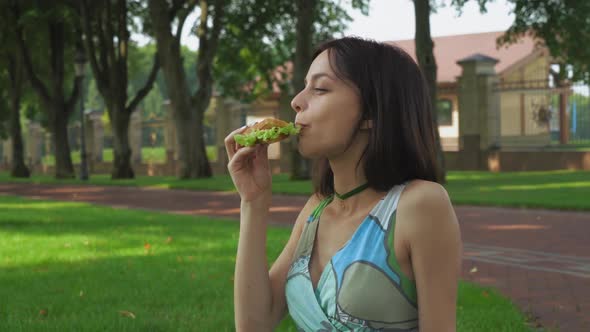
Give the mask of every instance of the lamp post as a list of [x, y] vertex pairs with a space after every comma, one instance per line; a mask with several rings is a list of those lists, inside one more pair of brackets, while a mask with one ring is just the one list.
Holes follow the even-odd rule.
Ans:
[[84, 53], [80, 48], [77, 52], [75, 59], [75, 68], [76, 76], [82, 78], [80, 85], [80, 104], [81, 138], [81, 156], [80, 175], [80, 179], [85, 181], [88, 180], [89, 176], [85, 143], [84, 100], [83, 86], [85, 73], [86, 58]]

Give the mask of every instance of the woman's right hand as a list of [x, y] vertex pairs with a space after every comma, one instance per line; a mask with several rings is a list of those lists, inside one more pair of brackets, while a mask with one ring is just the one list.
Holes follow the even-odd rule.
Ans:
[[229, 162], [227, 166], [234, 184], [243, 202], [251, 202], [258, 199], [268, 199], [270, 202], [272, 179], [268, 156], [268, 145], [264, 144], [258, 144], [252, 147], [243, 147], [236, 143], [233, 136], [243, 132], [248, 128], [245, 126], [230, 133], [224, 140]]

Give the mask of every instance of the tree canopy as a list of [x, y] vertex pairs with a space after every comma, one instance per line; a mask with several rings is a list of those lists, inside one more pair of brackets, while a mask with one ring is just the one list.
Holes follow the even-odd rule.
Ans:
[[[590, 1], [568, 0], [508, 0], [514, 7], [515, 20], [503, 36], [499, 38], [498, 44], [502, 45], [515, 43], [520, 37], [527, 34], [539, 38], [547, 47], [551, 54], [564, 69], [568, 64], [572, 70], [569, 74], [566, 70], [560, 70], [561, 79], [580, 80], [590, 81], [590, 50], [587, 46], [590, 42]], [[486, 7], [490, 0], [476, 0], [479, 4], [482, 12], [486, 12]], [[471, 0], [453, 0], [453, 4], [460, 10], [464, 4]]]

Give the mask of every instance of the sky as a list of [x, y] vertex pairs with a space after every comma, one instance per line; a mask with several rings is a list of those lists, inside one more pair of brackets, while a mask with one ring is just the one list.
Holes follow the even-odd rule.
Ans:
[[[368, 16], [361, 15], [360, 11], [351, 9], [350, 6], [344, 6], [349, 10], [349, 14], [353, 19], [344, 35], [354, 35], [374, 39], [378, 41], [413, 39], [415, 30], [414, 9], [412, 0], [370, 0], [370, 11]], [[506, 30], [512, 23], [514, 16], [511, 12], [513, 7], [504, 0], [496, 0], [490, 3], [486, 14], [480, 14], [477, 2], [472, 0], [467, 3], [463, 9], [463, 13], [460, 17], [456, 10], [448, 5], [439, 9], [431, 15], [431, 33], [434, 37], [452, 35]], [[193, 13], [189, 17], [184, 26], [181, 43], [193, 50], [198, 49], [198, 39], [188, 33], [197, 18], [197, 14]], [[150, 40], [134, 34], [133, 39], [138, 41], [141, 46]], [[450, 3], [450, 0], [436, 2]], [[346, 4], [351, 0], [341, 0]]]
[[[354, 20], [346, 33], [382, 41], [413, 39], [415, 31], [414, 8], [412, 0], [371, 0], [369, 16], [364, 16], [358, 11], [349, 11]], [[463, 13], [460, 17], [456, 9], [448, 5], [443, 8], [439, 8], [436, 13], [431, 14], [431, 33], [433, 37], [452, 35], [507, 30], [515, 17], [511, 12], [513, 7], [504, 0], [497, 0], [490, 3], [487, 14], [481, 14], [476, 1], [469, 1], [463, 9]], [[443, 3], [451, 3], [447, 0]]]

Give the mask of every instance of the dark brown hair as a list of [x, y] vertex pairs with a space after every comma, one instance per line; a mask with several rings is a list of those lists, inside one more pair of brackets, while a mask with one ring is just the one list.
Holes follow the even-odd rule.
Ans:
[[[345, 82], [353, 84], [360, 93], [362, 112], [361, 120], [372, 120], [373, 125], [369, 132], [369, 141], [356, 167], [363, 161], [365, 175], [371, 188], [380, 191], [387, 191], [394, 186], [409, 180], [418, 179], [436, 181], [438, 167], [435, 146], [435, 128], [433, 124], [430, 98], [426, 82], [417, 64], [406, 52], [395, 46], [355, 37], [347, 37], [322, 43], [315, 51], [313, 59], [327, 49], [330, 63], [337, 76]], [[315, 192], [323, 196], [334, 194], [333, 173], [326, 157], [315, 161], [314, 184]], [[360, 130], [360, 121], [356, 130]]]

